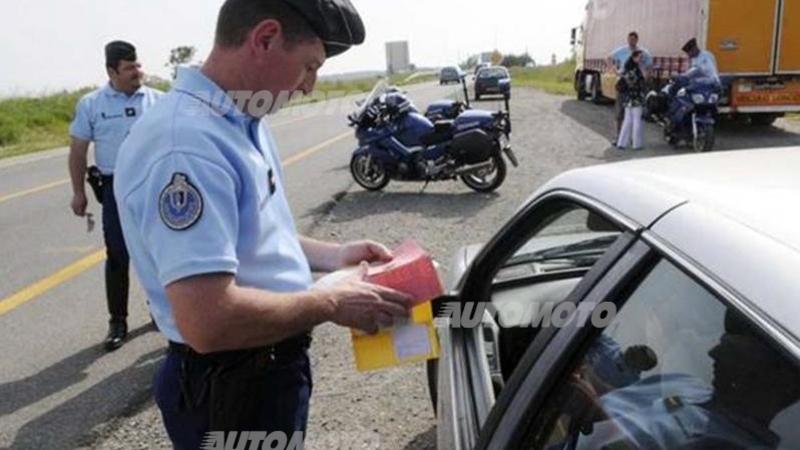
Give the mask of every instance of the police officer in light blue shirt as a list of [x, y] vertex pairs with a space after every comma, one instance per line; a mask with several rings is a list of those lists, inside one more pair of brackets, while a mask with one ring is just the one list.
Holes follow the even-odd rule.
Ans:
[[[199, 448], [208, 431], [284, 432], [288, 437], [305, 432], [312, 379], [307, 352], [312, 327], [327, 321], [372, 332], [408, 313], [410, 298], [405, 294], [364, 281], [366, 262], [392, 259], [387, 247], [369, 240], [337, 245], [298, 236], [287, 200], [279, 156], [271, 132], [261, 117], [276, 110], [295, 92], [309, 93], [315, 84], [317, 72], [327, 57], [338, 55], [364, 39], [364, 25], [349, 0], [225, 0], [219, 13], [214, 48], [201, 68], [181, 69], [173, 89], [132, 129], [117, 159], [115, 188], [123, 229], [135, 268], [146, 291], [157, 326], [170, 342], [168, 354], [156, 377], [154, 393], [174, 448]], [[329, 288], [312, 288], [312, 271], [331, 271], [361, 263], [359, 271]]]
[[109, 84], [84, 96], [76, 105], [75, 117], [69, 129], [71, 138], [69, 164], [73, 193], [71, 207], [75, 215], [82, 217], [86, 216], [88, 202], [84, 183], [87, 173], [87, 156], [90, 142], [94, 142], [94, 158], [97, 165], [89, 170], [91, 183], [98, 201], [102, 204], [103, 230], [107, 256], [105, 267], [105, 281], [107, 305], [110, 316], [109, 331], [104, 344], [109, 351], [121, 346], [127, 335], [127, 326], [129, 283], [129, 258], [119, 221], [116, 204], [113, 193], [113, 175], [119, 148], [130, 128], [156, 101], [163, 93], [142, 84], [143, 74], [133, 45], [123, 41], [112, 41], [105, 46], [106, 69], [109, 77]]
[[713, 54], [707, 50], [701, 50], [699, 47], [696, 39], [692, 37], [682, 48], [682, 49], [690, 59], [690, 68], [687, 74], [691, 75], [691, 72], [697, 71], [703, 76], [711, 79], [720, 84], [720, 80], [716, 60]]

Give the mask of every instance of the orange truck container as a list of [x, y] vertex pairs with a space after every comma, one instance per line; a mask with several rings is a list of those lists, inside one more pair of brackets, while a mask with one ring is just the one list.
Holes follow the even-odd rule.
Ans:
[[709, 50], [715, 55], [724, 91], [720, 104], [720, 113], [749, 115], [754, 123], [769, 124], [784, 113], [800, 111], [800, 0], [589, 0], [582, 26], [573, 30], [573, 41], [577, 61], [574, 84], [579, 99], [615, 98], [616, 74], [606, 61], [615, 49], [626, 44], [628, 31], [636, 31], [639, 35], [639, 45], [647, 49], [653, 57], [653, 75], [656, 86], [663, 85], [670, 77], [688, 69], [689, 61], [680, 47], [694, 36], [702, 48]]

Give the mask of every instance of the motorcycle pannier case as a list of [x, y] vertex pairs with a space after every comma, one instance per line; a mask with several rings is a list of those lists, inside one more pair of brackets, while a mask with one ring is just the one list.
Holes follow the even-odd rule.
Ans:
[[491, 136], [481, 129], [475, 129], [456, 134], [450, 144], [449, 150], [458, 163], [469, 164], [475, 164], [483, 162], [490, 159], [493, 148], [495, 144]]

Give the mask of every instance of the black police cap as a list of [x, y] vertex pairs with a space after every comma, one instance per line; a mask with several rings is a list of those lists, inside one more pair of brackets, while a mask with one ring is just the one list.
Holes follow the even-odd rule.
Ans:
[[686, 42], [682, 48], [682, 51], [687, 53], [697, 48], [698, 48], [698, 46], [696, 38], [693, 38]]
[[365, 36], [365, 28], [360, 16], [349, 0], [283, 0], [305, 19], [315, 33], [323, 42], [327, 57], [332, 57], [341, 54], [354, 45], [358, 45], [364, 42]]
[[108, 42], [105, 47], [106, 66], [116, 67], [120, 60], [133, 61], [137, 60], [136, 48], [131, 44], [127, 42], [119, 40]]

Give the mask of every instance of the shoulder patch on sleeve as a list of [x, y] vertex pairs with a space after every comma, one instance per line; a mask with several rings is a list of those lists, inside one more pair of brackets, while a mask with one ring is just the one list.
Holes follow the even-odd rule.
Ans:
[[198, 221], [203, 211], [203, 200], [201, 194], [190, 182], [187, 175], [180, 173], [174, 173], [170, 182], [161, 192], [159, 200], [159, 209], [160, 217], [167, 227], [173, 230], [180, 231], [188, 229]]

